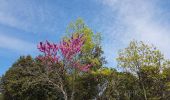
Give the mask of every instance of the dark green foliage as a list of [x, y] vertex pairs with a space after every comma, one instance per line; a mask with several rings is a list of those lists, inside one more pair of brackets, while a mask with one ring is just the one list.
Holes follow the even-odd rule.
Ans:
[[95, 98], [95, 97], [98, 93], [98, 89], [97, 85], [99, 84], [99, 81], [95, 80], [97, 79], [96, 76], [95, 76], [92, 74], [86, 74], [82, 76], [77, 79], [77, 83], [76, 87], [77, 85], [76, 89], [77, 89], [75, 100], [90, 100]]
[[100, 98], [101, 100], [105, 99], [103, 100], [118, 100], [116, 99], [123, 100], [136, 100], [138, 97], [138, 100], [140, 100], [141, 97], [138, 94], [139, 91], [137, 91], [138, 89], [137, 78], [130, 73], [125, 72], [121, 72], [113, 71], [111, 75], [108, 78], [107, 76], [108, 83], [106, 87], [106, 89], [103, 94]]
[[4, 94], [0, 94], [0, 100], [4, 100], [3, 95]]
[[44, 71], [42, 67], [43, 66], [38, 66], [41, 64], [35, 60], [33, 60], [33, 58], [29, 56], [25, 57], [21, 57], [16, 63], [15, 62], [12, 66], [6, 73], [3, 78], [2, 82], [4, 91], [3, 90], [4, 98], [6, 100], [43, 100], [41, 99], [46, 100], [53, 99], [53, 100], [61, 96], [56, 96], [59, 95], [61, 94], [59, 93], [57, 93], [56, 88], [55, 90], [54, 86], [49, 84], [48, 81], [44, 80], [43, 75]]
[[[170, 66], [166, 67], [163, 71], [164, 81], [163, 87], [164, 85], [164, 90], [163, 97], [167, 99], [165, 100], [169, 100], [170, 98]], [[168, 63], [168, 65], [169, 65], [169, 64]]]

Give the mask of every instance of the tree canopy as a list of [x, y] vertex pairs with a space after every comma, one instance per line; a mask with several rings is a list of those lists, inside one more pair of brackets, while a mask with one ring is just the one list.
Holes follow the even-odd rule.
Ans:
[[117, 57], [118, 67], [122, 68], [122, 70], [117, 70], [116, 66], [109, 67], [105, 65], [107, 63], [103, 54], [102, 44], [101, 46], [102, 37], [100, 33], [95, 33], [86, 25], [82, 19], [78, 19], [70, 24], [66, 30], [66, 36], [58, 43], [53, 43], [49, 41], [43, 41], [38, 44], [37, 48], [41, 53], [34, 58], [31, 56], [21, 56], [9, 69], [2, 77], [0, 83], [0, 92], [3, 92], [0, 95], [0, 99], [3, 98], [5, 100], [169, 100], [170, 98], [169, 91], [170, 93], [170, 61], [164, 58], [163, 54], [155, 46], [147, 44], [141, 41], [132, 40], [126, 48], [120, 50]]

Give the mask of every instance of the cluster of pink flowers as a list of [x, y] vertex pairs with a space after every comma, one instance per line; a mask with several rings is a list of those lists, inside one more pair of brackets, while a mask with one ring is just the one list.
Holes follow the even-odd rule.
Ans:
[[78, 69], [84, 72], [90, 71], [89, 70], [92, 65], [90, 64], [81, 64], [77, 61], [78, 62], [74, 62], [73, 65], [74, 66]]
[[92, 65], [90, 64], [86, 64], [88, 65], [83, 65], [78, 67], [78, 69], [84, 72], [90, 71], [89, 70]]
[[39, 43], [38, 47], [39, 51], [43, 52], [44, 56], [38, 56], [37, 58], [43, 61], [46, 60], [50, 60], [52, 62], [58, 62], [59, 60], [59, 56], [57, 55], [59, 48], [59, 46], [57, 44], [51, 43], [47, 41], [45, 43], [41, 42]]
[[74, 56], [80, 52], [82, 47], [84, 43], [84, 41], [82, 37], [83, 37], [83, 35], [79, 35], [75, 37], [73, 36], [72, 35], [71, 39], [67, 40], [64, 41], [63, 39], [63, 42], [60, 43], [60, 48], [62, 55], [66, 58], [64, 59], [71, 60], [72, 60]]
[[64, 58], [67, 62], [71, 62], [73, 64], [69, 66], [72, 66], [84, 72], [86, 72], [90, 69], [91, 65], [90, 64], [86, 64], [88, 65], [78, 63], [78, 61], [77, 61], [72, 60], [80, 53], [83, 46], [85, 40], [83, 39], [83, 35], [76, 35], [78, 36], [73, 36], [69, 39], [67, 40], [63, 40], [59, 45], [57, 44], [51, 43], [47, 41], [45, 43], [41, 42], [39, 43], [38, 47], [39, 51], [40, 51], [45, 55], [41, 56], [38, 56], [37, 58], [47, 63], [47, 64], [58, 63], [58, 62], [63, 60]]

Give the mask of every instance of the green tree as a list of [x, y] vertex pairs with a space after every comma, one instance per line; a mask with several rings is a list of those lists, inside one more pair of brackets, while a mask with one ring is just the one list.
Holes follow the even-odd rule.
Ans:
[[[102, 67], [106, 62], [105, 58], [103, 57], [103, 53], [104, 53], [102, 49], [101, 42], [102, 38], [100, 33], [94, 33], [84, 22], [81, 18], [78, 18], [75, 22], [71, 22], [67, 28], [66, 34], [67, 33], [68, 35], [72, 35], [83, 34], [84, 37], [86, 41], [85, 42], [83, 46], [80, 59], [82, 59], [84, 63], [91, 63], [93, 65], [93, 69], [98, 69]], [[67, 37], [68, 36], [64, 37], [67, 38]]]
[[145, 66], [147, 67], [143, 67], [141, 70], [141, 72], [142, 80], [146, 89], [148, 98], [151, 99], [157, 99], [155, 100], [163, 99], [163, 95], [162, 97], [164, 90], [165, 92], [165, 86], [164, 88], [165, 82], [165, 80], [163, 75], [160, 71], [159, 67], [157, 66], [158, 67], [150, 66]]
[[12, 67], [7, 71], [3, 77], [2, 81], [4, 98], [6, 100], [42, 100], [40, 99], [47, 100], [54, 100], [60, 97], [61, 93], [51, 84], [46, 80], [43, 79], [45, 79], [43, 73], [44, 75], [44, 69], [40, 63], [36, 60], [35, 60], [30, 56], [23, 57], [25, 56], [21, 57], [20, 58], [20, 59], [12, 65]]
[[[79, 18], [74, 22], [71, 23], [68, 27], [66, 32], [68, 35], [72, 35], [74, 36], [78, 35], [83, 34], [83, 38], [86, 40], [83, 46], [81, 53], [79, 57], [80, 60], [81, 58], [82, 63], [86, 64], [90, 64], [89, 63], [93, 66], [91, 69], [91, 70], [96, 71], [103, 67], [103, 63], [104, 65], [106, 62], [104, 56], [103, 58], [103, 53], [101, 43], [101, 34], [99, 33], [95, 33], [85, 24], [83, 20]], [[95, 78], [95, 77], [97, 77], [90, 73], [86, 74], [82, 74], [78, 72], [79, 74], [78, 78], [77, 79], [76, 84], [81, 84], [77, 87], [76, 88], [76, 94], [82, 93], [80, 97], [80, 95], [76, 95], [77, 100], [82, 99], [84, 97], [86, 97], [86, 99], [91, 99], [95, 98], [95, 97], [98, 93], [98, 84], [101, 82], [97, 81], [89, 81]], [[64, 38], [67, 39], [67, 36]]]
[[[160, 51], [153, 46], [148, 46], [150, 45], [145, 44], [142, 42], [133, 41], [131, 42], [130, 42], [129, 46], [123, 50], [122, 49], [119, 53], [119, 57], [117, 58], [118, 64], [121, 67], [126, 71], [130, 72], [137, 76], [139, 85], [141, 90], [143, 91], [143, 93], [145, 100], [149, 99], [148, 98], [149, 92], [148, 94], [147, 86], [145, 85], [149, 85], [144, 83], [147, 81], [144, 81], [146, 77], [145, 74], [142, 74], [142, 70], [143, 72], [147, 72], [150, 75], [152, 71], [151, 72], [150, 69], [152, 70], [153, 68], [159, 71], [155, 74], [160, 74], [160, 73], [163, 68], [163, 64], [164, 58]], [[144, 68], [148, 70], [150, 71], [146, 71], [143, 70]], [[153, 77], [152, 78], [155, 80]], [[149, 77], [148, 75], [147, 77]]]
[[165, 87], [163, 97], [168, 100], [169, 98], [170, 100], [170, 93], [169, 95], [170, 91], [170, 61], [167, 61], [165, 64], [166, 67], [165, 67], [163, 71], [164, 79], [165, 83], [164, 81], [164, 89]]
[[135, 90], [138, 90], [138, 86], [137, 86], [138, 84], [136, 82], [137, 78], [133, 74], [126, 72], [118, 72], [114, 69], [109, 69], [110, 71], [110, 75], [109, 73], [107, 77], [104, 78], [107, 80], [107, 84], [105, 85], [105, 89], [103, 93], [100, 97], [99, 100], [118, 100], [116, 99], [121, 100], [134, 100], [139, 99], [137, 100], [142, 100], [140, 96], [138, 95], [138, 91]]

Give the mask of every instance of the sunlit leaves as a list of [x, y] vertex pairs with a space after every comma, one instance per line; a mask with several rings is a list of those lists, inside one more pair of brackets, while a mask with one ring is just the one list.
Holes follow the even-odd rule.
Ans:
[[129, 46], [123, 50], [122, 49], [119, 53], [119, 57], [117, 59], [119, 66], [124, 68], [128, 70], [135, 71], [139, 71], [140, 69], [140, 67], [147, 66], [159, 66], [163, 63], [161, 63], [163, 59], [163, 55], [161, 54], [159, 50], [157, 50], [154, 46], [150, 46], [146, 44], [145, 44], [142, 42], [133, 41], [131, 42], [130, 42]]

